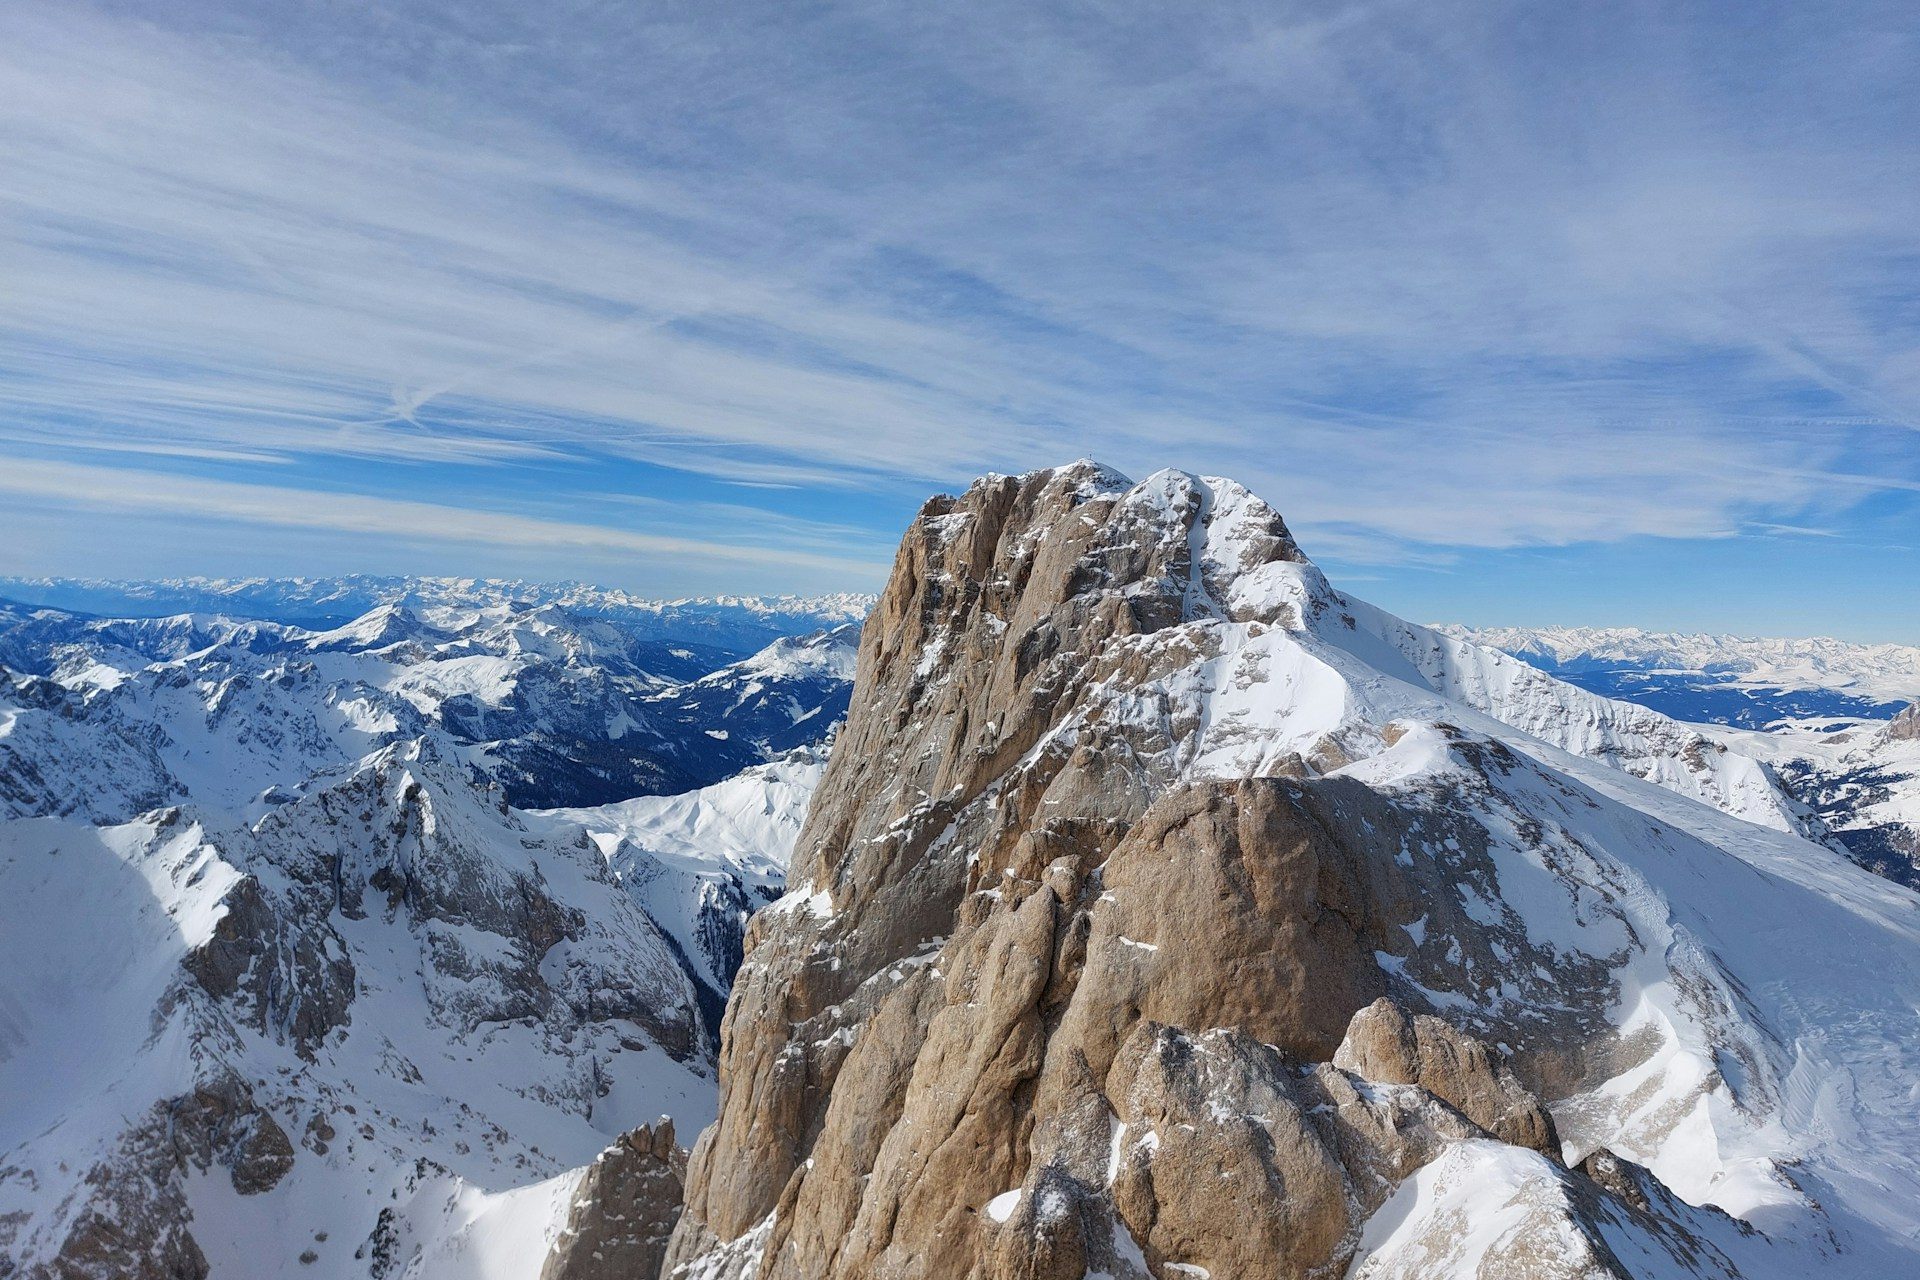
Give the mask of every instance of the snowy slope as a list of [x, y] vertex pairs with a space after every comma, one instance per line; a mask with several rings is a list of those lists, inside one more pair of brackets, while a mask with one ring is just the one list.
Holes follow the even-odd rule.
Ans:
[[1857, 645], [1829, 639], [1753, 640], [1721, 636], [1652, 634], [1633, 629], [1505, 628], [1480, 630], [1443, 626], [1442, 633], [1491, 645], [1575, 683], [1686, 718], [1718, 748], [1763, 761], [1798, 804], [1813, 812], [1861, 865], [1912, 886], [1920, 882], [1920, 752], [1888, 724], [1920, 691], [1920, 649], [1897, 645]]
[[575, 824], [589, 831], [617, 878], [670, 933], [695, 966], [695, 976], [722, 998], [739, 964], [746, 921], [753, 911], [781, 895], [792, 850], [826, 762], [824, 750], [805, 748], [700, 790], [673, 796], [646, 796], [595, 808], [550, 810], [527, 817]]
[[0, 880], [7, 888], [0, 942], [0, 1150], [0, 1253], [26, 1268], [58, 1257], [69, 1275], [143, 1275], [156, 1258], [229, 1260], [215, 1275], [311, 1275], [311, 1250], [329, 1274], [406, 1274], [411, 1261], [531, 1195], [542, 1206], [615, 1135], [664, 1111], [696, 1124], [712, 1111], [711, 1067], [695, 988], [667, 941], [579, 829], [533, 835], [426, 739], [376, 753], [356, 769], [241, 828], [175, 808], [105, 827], [41, 817], [0, 823]]
[[1393, 671], [1395, 656], [1412, 665], [1420, 680], [1437, 692], [1571, 752], [1603, 762], [1755, 823], [1820, 839], [1825, 833], [1809, 810], [1794, 800], [1764, 762], [1735, 751], [1703, 732], [1634, 703], [1592, 695], [1493, 648], [1462, 641], [1433, 629], [1413, 626], [1343, 596], [1340, 605], [1356, 618], [1356, 629], [1388, 645], [1387, 653], [1369, 653], [1383, 669]]
[[[1264, 772], [1289, 751], [1396, 794], [1442, 798], [1443, 811], [1473, 814], [1497, 873], [1497, 893], [1466, 909], [1509, 927], [1542, 970], [1478, 974], [1474, 1017], [1517, 1035], [1535, 1010], [1566, 1002], [1567, 969], [1589, 960], [1608, 976], [1607, 1012], [1625, 1060], [1557, 1103], [1563, 1138], [1575, 1149], [1601, 1144], [1645, 1164], [1688, 1202], [1717, 1204], [1777, 1237], [1783, 1251], [1765, 1265], [1783, 1276], [1815, 1265], [1835, 1274], [1877, 1275], [1914, 1267], [1920, 1243], [1920, 1123], [1911, 1101], [1920, 1072], [1920, 1011], [1907, 996], [1920, 980], [1920, 898], [1872, 877], [1792, 831], [1791, 806], [1736, 752], [1664, 757], [1679, 728], [1573, 692], [1500, 657], [1372, 611], [1331, 589], [1311, 565], [1256, 560], [1252, 498], [1230, 481], [1206, 480], [1197, 580], [1210, 585], [1218, 655], [1179, 676], [1202, 701], [1192, 771], [1220, 776]], [[1438, 943], [1435, 919], [1399, 971], [1414, 982]], [[1149, 479], [1142, 500], [1167, 502], [1190, 482], [1179, 476]], [[1517, 752], [1511, 764], [1473, 752], [1474, 738]]]
[[1920, 734], [1915, 733], [1916, 713], [1911, 710], [1891, 721], [1780, 723], [1765, 732], [1703, 726], [1737, 751], [1769, 762], [1790, 789], [1812, 807], [1859, 864], [1908, 886], [1920, 888]]

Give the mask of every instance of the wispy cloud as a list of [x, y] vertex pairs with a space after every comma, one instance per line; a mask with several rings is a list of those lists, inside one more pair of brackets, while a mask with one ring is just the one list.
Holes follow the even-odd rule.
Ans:
[[[1721, 538], [1761, 524], [1826, 526], [1867, 490], [1835, 477], [1884, 476], [1882, 492], [1920, 485], [1920, 339], [1911, 279], [1920, 255], [1920, 188], [1902, 178], [1920, 128], [1913, 29], [1896, 7], [1768, 6], [1739, 20], [1649, 6], [1210, 5], [1198, 13], [1044, 5], [731, 7], [685, 14], [648, 6], [412, 2], [373, 10], [267, 11], [206, 0], [177, 8], [19, 7], [0, 15], [1, 442], [41, 461], [35, 494], [54, 501], [63, 465], [106, 451], [237, 468], [383, 462], [460, 475], [473, 533], [573, 548], [592, 526], [531, 514], [510, 464], [574, 466], [586, 494], [609, 459], [742, 483], [742, 505], [772, 512], [784, 491], [844, 493], [842, 524], [870, 530], [905, 517], [903, 493], [1090, 452], [1136, 472], [1168, 463], [1241, 476], [1276, 500], [1306, 540], [1354, 562], [1444, 566], [1454, 551], [1656, 536]], [[207, 483], [220, 518], [265, 520], [292, 481], [196, 480], [165, 471], [155, 488]], [[369, 495], [394, 528], [418, 527]]]
[[1780, 536], [1826, 538], [1837, 538], [1842, 536], [1838, 531], [1830, 529], [1773, 523], [1758, 522], [1748, 527], [1752, 534], [1763, 536]]
[[452, 543], [486, 547], [626, 554], [689, 560], [712, 571], [774, 565], [813, 575], [828, 573], [870, 583], [884, 572], [885, 562], [817, 550], [636, 531], [606, 525], [542, 519], [481, 509], [276, 486], [137, 472], [117, 468], [12, 458], [0, 459], [0, 493], [49, 500], [94, 511], [173, 515], [285, 528], [322, 530], [418, 543]]

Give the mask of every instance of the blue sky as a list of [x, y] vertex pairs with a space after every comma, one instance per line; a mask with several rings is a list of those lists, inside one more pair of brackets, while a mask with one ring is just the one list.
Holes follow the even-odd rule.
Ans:
[[444, 0], [104, 4], [49, 0], [0, 8], [0, 573], [139, 575], [420, 571], [582, 579], [657, 593], [874, 588], [919, 500], [972, 477], [1093, 455], [1138, 475], [1166, 465], [1240, 477], [1282, 509], [1310, 554], [1357, 593], [1422, 620], [1590, 623], [1920, 640], [1920, 43], [1908, 4], [722, 5]]

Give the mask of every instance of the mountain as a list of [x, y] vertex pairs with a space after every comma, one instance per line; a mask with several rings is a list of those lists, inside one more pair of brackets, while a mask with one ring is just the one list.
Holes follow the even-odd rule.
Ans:
[[1841, 725], [1784, 723], [1764, 732], [1721, 729], [1715, 735], [1735, 751], [1769, 762], [1786, 786], [1810, 806], [1855, 861], [1870, 870], [1911, 887], [1920, 888], [1920, 711], [1914, 703], [1889, 720], [1842, 721]]
[[526, 816], [586, 828], [615, 876], [656, 920], [663, 923], [692, 964], [692, 975], [713, 1000], [709, 1012], [715, 1026], [741, 956], [747, 921], [756, 910], [781, 896], [786, 866], [812, 796], [825, 767], [829, 745], [799, 747], [783, 757], [695, 791], [669, 796], [644, 796], [592, 808], [550, 810]]
[[[0, 825], [0, 876], [8, 890], [0, 942], [0, 1151], [0, 1252], [27, 1275], [79, 1277], [473, 1274], [449, 1264], [503, 1214], [509, 1221], [560, 1193], [544, 1184], [586, 1165], [614, 1137], [665, 1110], [691, 1125], [712, 1113], [711, 1063], [696, 990], [665, 935], [619, 884], [584, 833], [534, 835], [427, 739], [382, 751], [244, 827], [183, 807], [100, 826], [40, 817]], [[516, 1244], [537, 1268], [544, 1240]]]
[[1500, 650], [1591, 691], [1634, 701], [1685, 721], [1718, 723], [1747, 728], [1763, 728], [1774, 721], [1846, 718], [1887, 718], [1920, 695], [1920, 648], [1891, 644], [1861, 645], [1828, 638], [1766, 639], [1648, 632], [1633, 628], [1471, 628], [1449, 625], [1434, 628], [1448, 635]]
[[237, 810], [268, 805], [317, 774], [347, 766], [376, 747], [439, 731], [473, 768], [504, 787], [510, 803], [528, 807], [578, 806], [702, 787], [823, 736], [845, 711], [856, 628], [844, 626], [808, 637], [782, 637], [751, 655], [637, 635], [620, 623], [555, 605], [411, 608], [389, 603], [328, 631], [213, 615], [111, 620], [16, 605], [0, 625], [0, 812], [74, 814], [111, 822], [187, 797]]
[[[685, 1185], [666, 1265], [678, 1277], [1483, 1276], [1881, 1276], [1913, 1272], [1920, 1250], [1920, 1131], [1911, 1091], [1920, 1074], [1920, 899], [1832, 853], [1764, 767], [1647, 711], [1583, 694], [1487, 649], [1388, 617], [1328, 585], [1269, 507], [1234, 483], [1163, 471], [1138, 484], [1088, 462], [1020, 477], [993, 476], [921, 510], [863, 635], [852, 707], [798, 837], [787, 894], [753, 918], [723, 1028], [719, 1114], [680, 1171], [575, 1203], [568, 1222], [582, 1234], [671, 1215], [646, 1188]], [[604, 1275], [573, 1253], [569, 1275]]]
[[[622, 1185], [714, 1114], [714, 1041], [748, 912], [781, 892], [782, 871], [833, 726], [845, 712], [854, 634], [848, 629], [775, 641], [745, 657], [553, 604], [501, 605], [466, 601], [420, 607], [391, 601], [325, 630], [211, 614], [112, 619], [0, 604], [0, 1275], [109, 1280], [218, 1276], [359, 1276], [446, 1280], [540, 1273], [578, 1186]], [[518, 811], [511, 801], [578, 805], [566, 816]]]
[[741, 652], [756, 650], [783, 636], [803, 634], [861, 620], [872, 605], [872, 596], [845, 593], [825, 596], [720, 597], [656, 600], [580, 583], [537, 583], [518, 580], [348, 575], [336, 577], [228, 579], [193, 577], [152, 581], [0, 577], [0, 597], [40, 607], [115, 618], [150, 618], [189, 613], [216, 614], [280, 622], [321, 630], [345, 624], [385, 605], [417, 611], [438, 608], [528, 608], [553, 604], [582, 617], [604, 619], [653, 641], [705, 645]]
[[[118, 617], [0, 600], [0, 1275], [67, 1280], [330, 1275], [418, 1280], [776, 1277], [1531, 1277], [1894, 1275], [1915, 1270], [1919, 1196], [1920, 898], [1837, 857], [1908, 823], [1920, 712], [1752, 730], [1676, 719], [1563, 681], [1530, 660], [1390, 616], [1329, 585], [1268, 506], [1235, 483], [1163, 471], [1139, 484], [1089, 463], [979, 483], [922, 509], [878, 602], [643, 602], [583, 588], [403, 579], [129, 586]], [[1750, 686], [1788, 690], [1782, 661]]]
[[701, 765], [688, 776], [728, 775], [816, 741], [845, 715], [852, 686], [860, 627], [852, 623], [829, 630], [775, 641], [756, 654], [665, 691], [649, 701], [649, 712], [681, 740], [698, 744]]

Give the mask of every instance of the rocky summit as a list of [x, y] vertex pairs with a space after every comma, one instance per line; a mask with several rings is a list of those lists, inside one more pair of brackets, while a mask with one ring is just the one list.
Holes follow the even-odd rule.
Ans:
[[994, 476], [924, 507], [908, 532], [860, 644], [852, 709], [799, 836], [786, 895], [753, 918], [723, 1023], [718, 1118], [693, 1146], [664, 1276], [791, 1278], [1539, 1277], [1893, 1275], [1920, 1265], [1920, 1129], [1910, 1099], [1920, 1068], [1920, 903], [1850, 864], [1767, 766], [1655, 713], [1577, 690], [1506, 655], [1393, 618], [1330, 587], [1271, 508], [1236, 483], [1164, 471], [1139, 483], [1084, 462], [1020, 477]]

